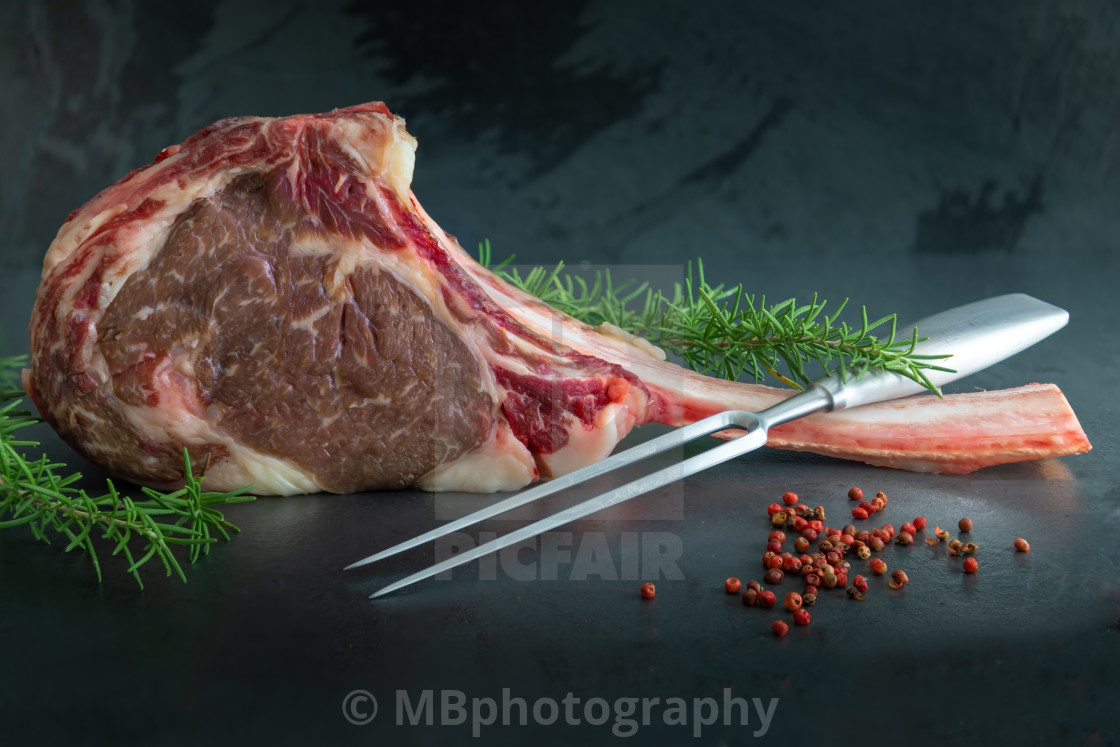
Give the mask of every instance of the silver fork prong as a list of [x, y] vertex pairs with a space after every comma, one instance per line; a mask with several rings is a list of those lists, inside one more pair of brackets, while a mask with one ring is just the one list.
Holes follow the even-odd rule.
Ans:
[[766, 442], [766, 430], [760, 427], [739, 438], [637, 479], [467, 551], [455, 555], [387, 586], [370, 595], [370, 599], [386, 595], [417, 582], [538, 535], [557, 527], [620, 503], [664, 485], [674, 482], [755, 449]]
[[697, 439], [725, 429], [734, 428], [745, 429], [753, 414], [727, 410], [625, 450], [606, 459], [507, 498], [413, 538], [348, 565], [344, 570], [349, 570], [373, 563], [533, 502], [633, 463], [649, 458]]
[[[842, 371], [759, 412], [733, 411], [717, 414], [543, 486], [513, 497], [442, 528], [350, 566], [356, 567], [463, 527], [638, 460], [726, 428], [737, 427], [748, 430], [744, 436], [609, 491], [398, 581], [370, 596], [377, 597], [521, 541], [737, 456], [765, 444], [769, 428], [814, 413], [885, 401], [920, 392], [924, 386], [893, 371], [885, 370], [850, 378]], [[1010, 294], [945, 311], [916, 323], [929, 338], [913, 349], [924, 355], [937, 355], [936, 346], [943, 344], [953, 349], [954, 369], [936, 370], [938, 386], [994, 364], [1048, 336], [1066, 323], [1068, 312], [1025, 295]]]

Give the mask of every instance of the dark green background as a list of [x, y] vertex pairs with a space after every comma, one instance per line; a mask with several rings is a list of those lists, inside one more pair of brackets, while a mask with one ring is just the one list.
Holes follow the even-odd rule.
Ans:
[[[824, 2], [308, 3], [274, 2], [116, 3], [10, 2], [0, 5], [0, 281], [5, 354], [21, 352], [42, 254], [69, 211], [164, 147], [218, 118], [239, 114], [282, 115], [384, 99], [419, 139], [414, 189], [430, 214], [469, 249], [489, 237], [498, 256], [614, 266], [616, 274], [679, 274], [687, 261], [702, 256], [710, 275], [775, 299], [813, 293], [911, 319], [987, 295], [1023, 290], [1071, 310], [1066, 331], [957, 389], [1053, 381], [1063, 388], [1095, 446], [1091, 454], [1045, 464], [1008, 466], [965, 477], [918, 476], [803, 456], [761, 453], [708, 472], [620, 517], [582, 521], [570, 527], [574, 543], [603, 536], [618, 557], [624, 532], [664, 532], [680, 538], [682, 581], [662, 580], [655, 603], [641, 602], [633, 580], [481, 580], [478, 565], [374, 604], [364, 598], [381, 584], [434, 560], [430, 548], [348, 575], [343, 564], [437, 524], [450, 498], [414, 493], [264, 500], [228, 512], [245, 532], [194, 568], [187, 586], [149, 573], [142, 593], [118, 572], [97, 587], [86, 559], [41, 546], [19, 531], [0, 534], [0, 739], [5, 744], [103, 743], [455, 743], [471, 738], [467, 727], [396, 728], [390, 721], [394, 691], [453, 688], [471, 697], [621, 697], [718, 697], [725, 686], [746, 697], [781, 698], [765, 741], [892, 740], [910, 744], [1116, 744], [1114, 662], [1120, 654], [1115, 380], [1120, 357], [1115, 317], [1120, 264], [1120, 10], [1108, 2]], [[972, 578], [923, 544], [887, 553], [913, 580], [901, 595], [876, 584], [862, 605], [833, 593], [819, 603], [813, 625], [778, 642], [767, 631], [772, 615], [744, 608], [720, 589], [725, 575], [758, 576], [766, 504], [790, 488], [842, 513], [851, 484], [888, 492], [895, 526], [919, 513], [944, 526], [969, 513], [976, 521], [982, 573]], [[485, 729], [483, 744], [612, 742], [609, 726]], [[342, 698], [356, 687], [375, 693], [383, 709], [371, 727], [353, 727], [342, 718]], [[643, 727], [633, 742], [683, 744], [692, 729]], [[749, 743], [754, 725], [746, 730], [705, 729], [700, 744]], [[80, 465], [49, 433], [39, 433], [54, 455]], [[1008, 550], [1015, 535], [1032, 540], [1029, 557]]]

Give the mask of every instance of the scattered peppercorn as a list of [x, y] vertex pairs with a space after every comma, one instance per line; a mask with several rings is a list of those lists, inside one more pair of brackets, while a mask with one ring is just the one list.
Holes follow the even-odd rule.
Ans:
[[784, 577], [783, 571], [779, 568], [769, 568], [764, 575], [764, 582], [771, 585], [775, 585], [781, 582]]
[[650, 599], [655, 598], [656, 588], [654, 584], [647, 582], [640, 587], [641, 598]]
[[725, 589], [728, 594], [738, 594], [742, 588], [742, 583], [738, 578], [730, 577], [725, 580]]
[[[767, 585], [778, 584], [789, 574], [804, 578], [804, 588], [800, 593], [791, 591], [783, 595], [784, 608], [794, 613], [794, 624], [809, 625], [810, 618], [807, 608], [814, 605], [821, 589], [842, 588], [851, 599], [863, 600], [870, 590], [867, 576], [856, 574], [848, 585], [854, 553], [861, 560], [870, 561], [870, 572], [879, 575], [888, 575], [889, 587], [897, 589], [909, 584], [908, 574], [899, 568], [890, 573], [886, 561], [872, 555], [885, 549], [885, 544], [893, 542], [903, 546], [911, 545], [928, 526], [927, 517], [919, 516], [900, 525], [898, 531], [889, 523], [874, 528], [858, 529], [853, 522], [839, 528], [825, 526], [825, 510], [823, 506], [808, 507], [793, 490], [781, 494], [780, 502], [771, 503], [767, 508], [772, 525], [763, 562], [767, 570], [763, 580]], [[977, 544], [952, 538], [949, 531], [937, 526], [925, 540], [931, 547], [945, 541], [951, 556], [963, 556], [962, 571], [969, 574], [978, 573]], [[751, 580], [744, 586], [737, 578], [725, 579], [725, 588], [730, 595], [742, 591], [743, 603], [749, 606], [773, 607], [779, 602], [775, 593], [764, 589], [757, 581]], [[865, 500], [862, 488], [852, 486], [846, 494], [855, 503], [851, 510], [852, 520], [865, 520], [886, 507], [889, 500], [884, 491], [877, 491], [873, 500]], [[788, 633], [789, 625], [779, 620], [772, 623], [773, 633], [780, 638]], [[959, 532], [971, 532], [974, 525], [972, 518], [964, 517], [958, 521]], [[1016, 538], [1013, 544], [1016, 551], [1029, 552], [1030, 546], [1026, 539]], [[781, 550], [790, 531], [792, 548]]]

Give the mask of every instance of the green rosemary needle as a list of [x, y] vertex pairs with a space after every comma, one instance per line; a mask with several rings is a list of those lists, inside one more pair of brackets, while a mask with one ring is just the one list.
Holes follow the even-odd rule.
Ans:
[[[523, 272], [511, 266], [512, 257], [493, 265], [489, 241], [480, 243], [479, 261], [513, 285], [589, 325], [611, 324], [645, 339], [676, 356], [695, 371], [732, 380], [745, 377], [762, 382], [768, 375], [798, 389], [824, 373], [859, 376], [869, 370], [887, 370], [899, 373], [936, 392], [925, 371], [947, 370], [933, 362], [947, 356], [915, 355], [914, 346], [922, 340], [916, 329], [899, 338], [896, 318], [893, 314], [871, 321], [864, 306], [858, 327], [837, 321], [847, 302], [847, 298], [830, 314], [824, 314], [826, 303], [815, 295], [807, 305], [790, 298], [768, 306], [765, 296], [758, 297], [745, 293], [743, 286], [711, 286], [705, 279], [702, 261], [687, 265], [684, 282], [676, 284], [671, 296], [631, 279], [615, 285], [609, 270], [597, 270], [590, 281], [559, 263], [551, 270], [538, 266]], [[885, 340], [872, 333], [884, 328]]]
[[39, 442], [17, 439], [18, 431], [39, 421], [20, 406], [23, 392], [14, 389], [14, 374], [24, 362], [24, 357], [0, 359], [0, 388], [10, 391], [0, 391], [0, 529], [26, 525], [36, 538], [49, 544], [54, 534], [66, 541], [65, 552], [80, 548], [88, 552], [99, 582], [103, 579], [97, 545], [108, 544], [113, 555], [122, 555], [128, 563], [127, 571], [143, 589], [140, 568], [154, 558], [159, 558], [168, 576], [174, 573], [185, 582], [187, 577], [172, 548], [185, 545], [187, 558], [192, 565], [220, 538], [230, 540], [230, 532], [239, 530], [214, 507], [255, 500], [244, 489], [223, 493], [204, 491], [191, 466], [189, 455], [184, 449], [185, 486], [168, 494], [143, 487], [144, 500], [135, 500], [119, 493], [111, 481], [106, 481], [107, 492], [97, 497], [76, 486], [82, 475], [68, 472], [64, 464], [49, 461], [46, 456], [28, 457], [22, 449], [38, 448]]

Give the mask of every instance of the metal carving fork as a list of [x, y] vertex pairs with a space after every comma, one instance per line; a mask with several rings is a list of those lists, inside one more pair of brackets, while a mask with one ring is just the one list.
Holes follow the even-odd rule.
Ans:
[[[348, 566], [347, 570], [370, 564], [623, 467], [725, 429], [743, 429], [746, 434], [673, 465], [647, 475], [447, 559], [378, 590], [370, 598], [378, 597], [635, 497], [761, 447], [766, 442], [769, 428], [816, 412], [838, 410], [924, 392], [923, 386], [895, 372], [868, 372], [859, 378], [834, 376], [820, 380], [805, 390], [760, 412], [727, 411], [690, 424], [564, 476], [548, 481]], [[914, 355], [938, 356], [948, 353], [952, 370], [927, 369], [928, 378], [937, 387], [994, 364], [1038, 342], [1067, 324], [1069, 312], [1024, 294], [1009, 294], [957, 307], [919, 321], [914, 325], [926, 339], [915, 347]]]

